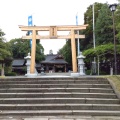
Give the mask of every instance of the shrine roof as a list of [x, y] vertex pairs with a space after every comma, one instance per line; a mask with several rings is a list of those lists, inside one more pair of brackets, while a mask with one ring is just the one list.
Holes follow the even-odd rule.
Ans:
[[25, 64], [25, 60], [23, 59], [15, 59], [14, 61], [13, 59], [12, 66], [23, 66]]
[[62, 55], [55, 54], [50, 54], [46, 55], [46, 56], [45, 60], [40, 63], [49, 63], [62, 64], [67, 64], [67, 63], [64, 59], [64, 58], [60, 56]]

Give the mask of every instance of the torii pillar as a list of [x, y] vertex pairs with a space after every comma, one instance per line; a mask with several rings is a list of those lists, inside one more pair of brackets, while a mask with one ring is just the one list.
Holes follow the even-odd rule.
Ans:
[[31, 76], [33, 74], [34, 77], [36, 75], [35, 70], [35, 63], [36, 49], [36, 31], [34, 29], [32, 32], [32, 44], [31, 57], [31, 63], [30, 70]]
[[74, 30], [71, 30], [71, 46], [72, 56], [72, 60], [73, 72], [76, 73], [77, 71], [77, 60], [76, 57], [77, 59], [76, 54], [76, 48], [75, 39], [75, 35]]

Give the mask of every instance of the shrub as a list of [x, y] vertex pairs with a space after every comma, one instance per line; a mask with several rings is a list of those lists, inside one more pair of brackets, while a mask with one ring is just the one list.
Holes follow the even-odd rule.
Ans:
[[90, 75], [91, 74], [91, 70], [86, 70], [86, 75]]
[[16, 76], [16, 73], [14, 72], [8, 72], [10, 73], [5, 73], [5, 76]]

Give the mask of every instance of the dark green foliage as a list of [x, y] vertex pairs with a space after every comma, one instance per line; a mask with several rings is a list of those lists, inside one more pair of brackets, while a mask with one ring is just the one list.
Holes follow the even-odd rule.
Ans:
[[115, 19], [116, 31], [117, 29], [116, 34], [116, 38], [117, 36], [116, 41], [118, 43], [120, 43], [120, 2], [117, 7], [117, 10], [115, 12]]
[[[31, 53], [30, 42], [29, 40], [23, 40], [20, 38], [16, 38], [18, 39], [12, 39], [9, 43], [11, 47], [12, 55], [13, 53], [13, 58], [16, 59], [16, 58], [18, 59], [22, 58], [23, 60], [25, 56], [26, 57], [27, 56], [30, 51]], [[36, 63], [38, 63], [42, 60], [44, 59], [44, 51], [43, 47], [39, 42], [39, 40], [37, 40], [36, 45]], [[41, 48], [43, 52], [42, 53], [40, 52], [41, 50]]]
[[[114, 58], [114, 45], [110, 43], [109, 44], [101, 45], [100, 45], [94, 49], [93, 48], [85, 50], [83, 53], [84, 56], [86, 56], [85, 61], [85, 66], [88, 68], [86, 69], [91, 71], [92, 67], [93, 58], [95, 57], [96, 58], [96, 62], [98, 66], [98, 60], [99, 58], [99, 63], [100, 63], [99, 67], [100, 73], [98, 73], [102, 75], [105, 74], [110, 74], [110, 69], [111, 67], [114, 68], [114, 61], [115, 63]], [[120, 56], [120, 45], [115, 46], [117, 47], [117, 63], [118, 75], [120, 72], [119, 73]]]
[[[10, 67], [12, 60], [11, 61], [12, 56], [11, 55], [11, 51], [9, 49], [9, 44], [6, 42], [4, 37], [5, 33], [0, 29], [0, 57], [1, 71], [5, 71], [4, 70], [4, 67], [7, 67], [5, 66]], [[1, 72], [1, 75], [5, 75], [3, 74], [5, 73]]]
[[60, 49], [59, 52], [62, 56], [63, 54], [64, 59], [70, 64], [72, 64], [72, 60], [71, 47], [71, 40], [68, 40], [64, 46], [62, 46], [64, 47]]
[[91, 74], [91, 70], [86, 70], [86, 75], [90, 75]]
[[[85, 34], [85, 39], [81, 41], [80, 40], [81, 46], [81, 51], [86, 50], [84, 49], [88, 49], [93, 47], [93, 7], [91, 4], [87, 9], [87, 10], [84, 15], [84, 24], [88, 24], [89, 25], [86, 30], [85, 30], [83, 34]], [[97, 18], [99, 14], [99, 12], [103, 4], [101, 3], [97, 3], [97, 1], [94, 5], [94, 16], [95, 14], [94, 22], [96, 23]]]
[[20, 38], [16, 39], [9, 40], [11, 41], [9, 42], [11, 47], [12, 55], [13, 53], [13, 58], [16, 58], [14, 59], [19, 58], [23, 58], [28, 55], [27, 54], [29, 51], [30, 53], [29, 41], [28, 40], [24, 40], [24, 41]]
[[44, 53], [44, 49], [42, 45], [40, 43], [38, 39], [36, 42], [36, 63], [41, 63], [39, 62], [45, 59]]
[[7, 45], [3, 36], [6, 34], [0, 29], [0, 61], [4, 61], [4, 59], [9, 57], [10, 55], [11, 57], [11, 53], [8, 51], [8, 49]]
[[108, 4], [104, 4], [99, 12], [99, 15], [96, 22], [96, 29], [95, 27], [96, 32], [95, 30], [96, 36], [96, 46], [109, 43], [113, 43], [113, 32], [112, 23], [113, 25], [112, 18], [111, 14], [112, 16], [112, 14], [109, 8]]
[[18, 75], [14, 72], [9, 72], [4, 74], [6, 75], [4, 76], [14, 76]]
[[[114, 52], [114, 45], [110, 43], [111, 44], [100, 45], [96, 47], [96, 49], [93, 48], [85, 50], [83, 53], [84, 56], [85, 54], [86, 58], [90, 58], [91, 56], [91, 58], [96, 57], [99, 55], [104, 55], [105, 54], [106, 56], [106, 52], [108, 54], [112, 54], [113, 56]], [[120, 54], [120, 45], [117, 45], [117, 53]]]

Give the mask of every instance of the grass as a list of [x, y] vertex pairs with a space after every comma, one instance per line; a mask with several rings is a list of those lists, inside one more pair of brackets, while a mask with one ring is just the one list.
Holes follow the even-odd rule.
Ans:
[[0, 76], [0, 78], [5, 78], [5, 76]]
[[115, 75], [111, 76], [107, 76], [107, 78], [111, 79], [115, 85], [117, 90], [120, 92], [120, 75]]
[[112, 80], [113, 84], [114, 82], [115, 87], [120, 94], [120, 75], [115, 75], [111, 76], [109, 75], [106, 75], [102, 76], [98, 76], [103, 78], [107, 78], [111, 80]]

